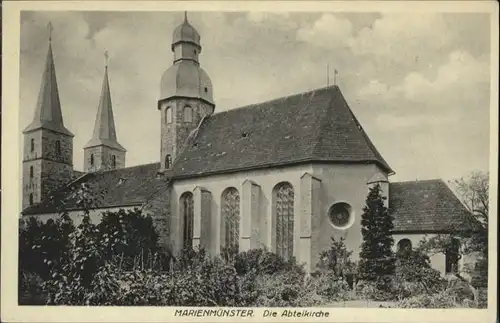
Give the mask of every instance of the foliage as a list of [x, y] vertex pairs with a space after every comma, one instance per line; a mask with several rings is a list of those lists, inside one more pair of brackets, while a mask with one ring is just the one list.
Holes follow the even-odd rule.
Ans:
[[346, 274], [353, 274], [356, 269], [356, 265], [351, 259], [352, 253], [354, 252], [347, 250], [345, 243], [345, 238], [341, 237], [339, 240], [335, 240], [332, 236], [331, 240], [332, 242], [329, 249], [324, 251], [320, 253], [319, 257], [320, 259], [317, 266], [320, 270], [328, 270], [333, 272], [336, 277], [341, 277], [345, 279]]
[[21, 305], [43, 305], [47, 302], [47, 298], [42, 288], [43, 280], [39, 275], [32, 272], [25, 272], [21, 270], [19, 272], [19, 282], [18, 303]]
[[234, 258], [234, 265], [238, 275], [244, 275], [253, 270], [262, 275], [265, 274], [273, 274], [284, 271], [294, 271], [301, 275], [305, 275], [304, 269], [296, 263], [295, 258], [287, 261], [275, 253], [270, 252], [264, 249], [251, 249], [251, 250], [239, 253], [236, 254]]
[[471, 214], [462, 219], [470, 230], [456, 230], [466, 240], [465, 253], [477, 252], [481, 253], [487, 259], [488, 247], [488, 229], [489, 207], [489, 173], [473, 172], [465, 179], [463, 178], [453, 181], [453, 184], [457, 193], [466, 207]]
[[461, 306], [454, 300], [456, 299], [446, 291], [442, 291], [435, 294], [423, 294], [405, 299], [404, 299], [397, 303], [396, 307], [401, 308], [453, 308]]
[[75, 229], [71, 219], [64, 215], [55, 221], [51, 219], [44, 223], [33, 217], [26, 218], [20, 225], [19, 240], [19, 265], [20, 271], [33, 273], [39, 276], [43, 279], [48, 279], [50, 275], [50, 270], [59, 265], [62, 260], [68, 257], [69, 240], [69, 236]]
[[381, 189], [379, 183], [371, 188], [367, 197], [361, 220], [363, 241], [361, 247], [359, 266], [358, 273], [360, 279], [368, 281], [376, 281], [379, 288], [386, 288], [388, 277], [394, 273], [395, 261], [394, 255], [392, 249], [394, 242], [391, 233], [393, 229], [393, 219], [384, 204], [384, 198], [381, 194]]
[[393, 288], [397, 291], [400, 298], [407, 297], [423, 293], [434, 293], [443, 290], [445, 287], [445, 281], [441, 276], [440, 272], [431, 267], [430, 260], [428, 256], [419, 250], [413, 250], [402, 250], [396, 254], [396, 270]]
[[163, 268], [164, 264], [159, 261], [158, 256], [160, 249], [158, 245], [158, 235], [154, 227], [152, 218], [149, 216], [144, 216], [139, 209], [127, 211], [121, 209], [116, 212], [107, 212], [103, 213], [101, 222], [97, 226], [98, 241], [101, 241], [105, 259], [110, 260], [115, 259], [118, 263], [119, 270], [132, 270], [136, 268], [155, 267]]

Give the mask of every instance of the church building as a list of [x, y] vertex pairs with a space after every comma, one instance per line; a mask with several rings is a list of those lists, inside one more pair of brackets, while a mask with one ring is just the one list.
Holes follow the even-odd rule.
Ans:
[[[294, 257], [311, 272], [318, 262], [320, 252], [329, 248], [332, 238], [344, 237], [356, 261], [362, 240], [361, 217], [369, 189], [372, 185], [380, 184], [389, 210], [394, 217], [395, 248], [412, 248], [425, 236], [450, 232], [451, 225], [459, 223], [467, 211], [449, 187], [441, 179], [403, 182], [390, 182], [394, 171], [372, 142], [352, 112], [341, 91], [336, 85], [218, 112], [214, 96], [215, 88], [200, 62], [202, 50], [200, 35], [186, 18], [174, 31], [172, 41], [173, 63], [159, 81], [159, 94], [157, 98], [158, 124], [161, 130], [160, 162], [126, 167], [126, 150], [118, 141], [115, 125], [107, 66], [103, 72], [103, 81], [92, 136], [84, 147], [84, 170], [79, 172], [73, 168], [73, 133], [64, 126], [51, 44], [49, 46], [37, 104], [33, 120], [23, 131], [24, 140], [22, 168], [22, 213], [24, 217], [35, 216], [44, 221], [57, 216], [57, 202], [64, 198], [66, 208], [78, 223], [77, 215], [81, 210], [73, 189], [83, 187], [93, 195], [103, 195], [91, 212], [92, 219], [97, 222], [102, 212], [138, 208], [153, 217], [163, 246], [175, 253], [187, 246], [204, 247], [210, 254], [217, 254], [223, 247], [236, 247], [241, 251], [257, 248], [266, 248], [286, 258]], [[457, 257], [460, 251], [458, 244], [455, 251], [431, 256], [432, 265], [446, 275], [463, 265], [465, 257]]]

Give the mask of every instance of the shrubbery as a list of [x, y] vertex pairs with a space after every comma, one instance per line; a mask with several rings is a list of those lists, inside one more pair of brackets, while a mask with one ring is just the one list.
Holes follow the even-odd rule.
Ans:
[[[105, 213], [100, 224], [93, 224], [87, 214], [83, 214], [81, 223], [76, 228], [67, 215], [44, 223], [30, 218], [21, 226], [20, 239], [19, 303], [24, 304], [155, 306], [247, 306], [286, 307], [321, 306], [353, 298], [347, 277], [356, 274], [356, 265], [351, 259], [352, 252], [346, 248], [344, 239], [332, 240], [330, 248], [321, 253], [317, 269], [309, 277], [295, 259], [286, 260], [273, 253], [263, 249], [255, 249], [239, 253], [234, 250], [223, 250], [219, 256], [209, 256], [205, 250], [184, 249], [175, 259], [158, 246], [158, 236], [150, 218], [142, 215], [138, 210], [126, 212]], [[446, 283], [437, 271], [431, 268], [428, 257], [419, 251], [414, 250], [396, 254], [396, 271], [391, 275], [386, 275], [379, 279], [361, 281], [356, 286], [358, 297], [374, 300], [395, 300], [400, 307], [427, 307], [431, 308], [463, 306], [472, 306], [471, 290], [459, 284], [447, 288]], [[480, 306], [486, 306], [484, 298], [479, 297]]]

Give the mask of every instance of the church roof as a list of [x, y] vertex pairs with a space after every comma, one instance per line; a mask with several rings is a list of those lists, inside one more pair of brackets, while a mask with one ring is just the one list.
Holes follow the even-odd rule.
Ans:
[[70, 136], [74, 135], [64, 126], [59, 95], [54, 61], [51, 43], [49, 43], [48, 51], [39, 94], [35, 111], [35, 115], [33, 121], [22, 131], [25, 133], [39, 129], [46, 129]]
[[56, 213], [57, 209], [54, 201], [63, 201], [65, 210], [80, 210], [79, 200], [78, 195], [74, 194], [76, 190], [80, 188], [84, 185], [89, 196], [99, 196], [98, 204], [98, 208], [104, 208], [134, 206], [140, 206], [147, 202], [154, 195], [158, 192], [165, 189], [169, 185], [164, 177], [158, 177], [157, 173], [160, 167], [159, 163], [148, 164], [109, 171], [91, 173], [87, 173], [77, 179], [55, 194], [53, 199], [44, 201], [36, 205], [26, 208], [21, 214], [28, 215], [52, 213]]
[[337, 85], [308, 92], [280, 98], [270, 101], [230, 110], [212, 115], [202, 124], [195, 139], [187, 146], [174, 162], [173, 172], [175, 177], [184, 177], [203, 176], [215, 173], [223, 173], [258, 168], [287, 165], [306, 162], [375, 163], [389, 173], [393, 171], [377, 150], [355, 117]]
[[99, 101], [97, 113], [92, 137], [88, 143], [83, 147], [86, 148], [103, 145], [122, 151], [126, 151], [124, 147], [118, 143], [116, 133], [110, 90], [108, 76], [108, 68], [106, 67], [102, 86], [101, 95]]
[[469, 212], [445, 182], [436, 178], [435, 180], [430, 180], [399, 182], [390, 183], [389, 190], [389, 207], [390, 211], [394, 217], [394, 232], [448, 232], [459, 229], [465, 229], [465, 219], [471, 216]]

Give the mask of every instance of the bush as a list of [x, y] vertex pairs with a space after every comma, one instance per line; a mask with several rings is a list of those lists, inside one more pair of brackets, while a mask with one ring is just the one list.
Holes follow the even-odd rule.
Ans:
[[432, 294], [444, 290], [446, 287], [446, 282], [441, 276], [440, 272], [432, 268], [430, 264], [430, 260], [428, 256], [419, 250], [405, 250], [407, 251], [398, 252], [396, 256], [396, 269], [395, 276], [392, 283], [393, 289], [399, 298], [403, 298], [417, 295], [423, 293]]
[[397, 303], [396, 307], [401, 308], [451, 308], [460, 307], [460, 305], [456, 303], [454, 297], [446, 291], [442, 291], [435, 294], [424, 294], [404, 299]]
[[293, 271], [299, 273], [297, 274], [305, 275], [304, 269], [296, 263], [295, 259], [287, 261], [275, 253], [270, 252], [263, 249], [254, 249], [236, 254], [234, 258], [234, 266], [239, 276], [240, 275], [245, 275], [252, 271], [255, 271], [260, 274], [273, 274], [284, 271]]
[[37, 273], [19, 271], [19, 276], [18, 280], [19, 284], [18, 300], [19, 305], [42, 305], [46, 304], [47, 300], [47, 296], [42, 289], [43, 280]]
[[322, 270], [332, 271], [336, 277], [344, 277], [349, 274], [354, 274], [356, 268], [355, 264], [351, 259], [353, 251], [348, 251], [345, 242], [345, 238], [341, 237], [337, 242], [332, 236], [331, 240], [332, 242], [329, 249], [324, 251], [320, 253], [319, 257], [320, 259], [316, 267]]

